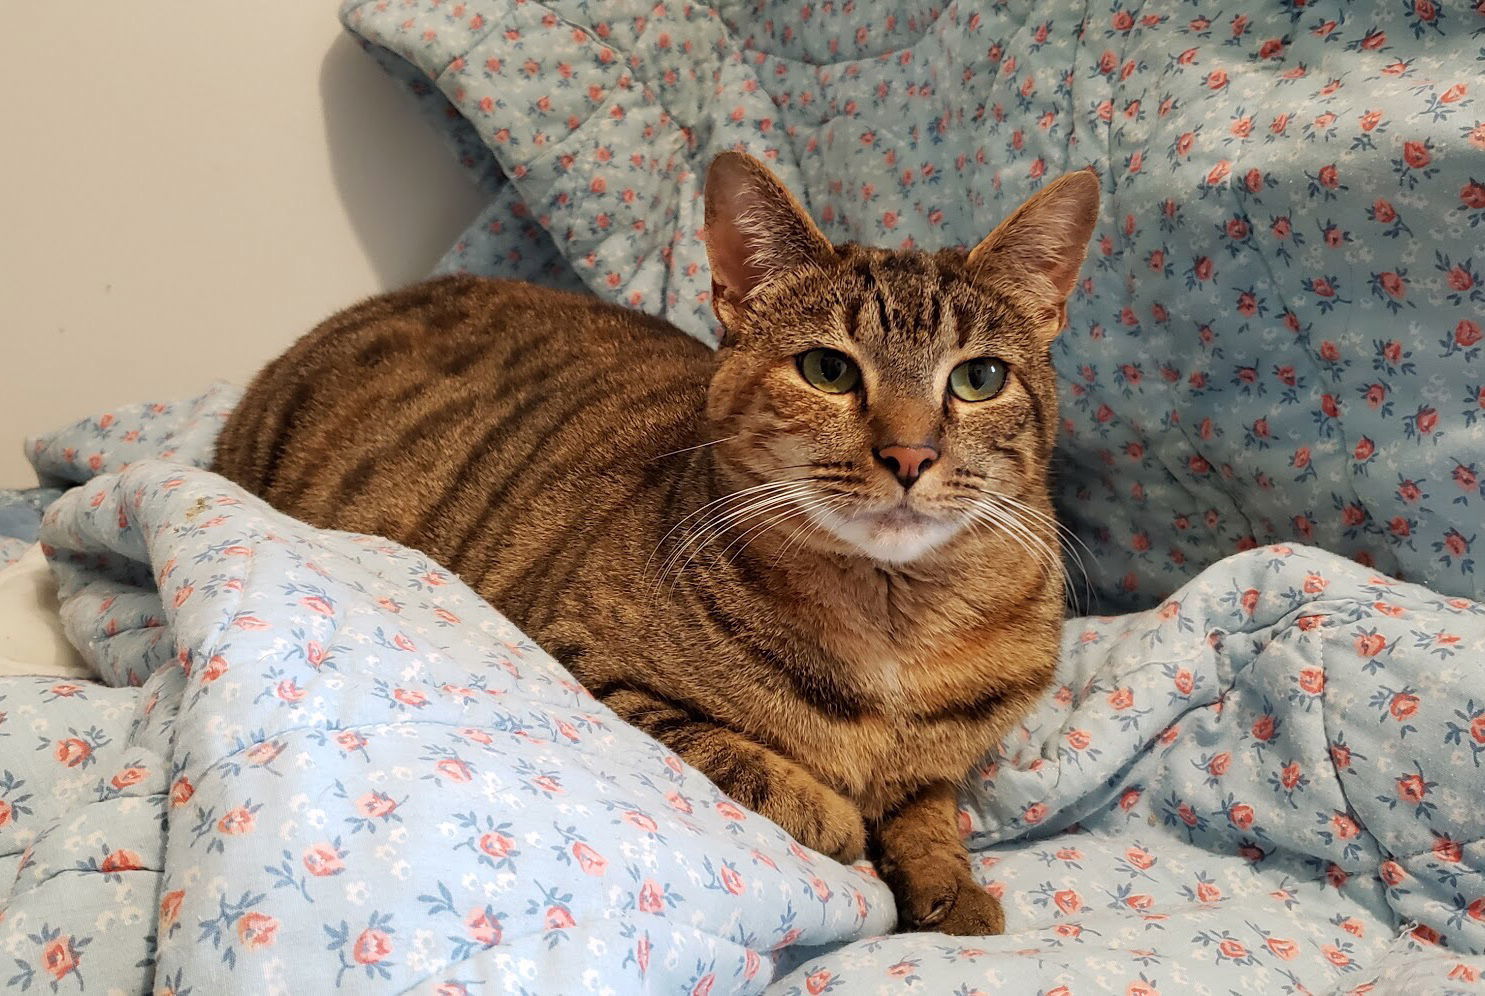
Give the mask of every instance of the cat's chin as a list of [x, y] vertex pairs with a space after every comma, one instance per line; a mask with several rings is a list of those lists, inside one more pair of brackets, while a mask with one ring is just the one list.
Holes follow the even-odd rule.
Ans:
[[941, 520], [904, 507], [851, 516], [818, 515], [819, 524], [839, 539], [873, 561], [894, 565], [912, 563], [942, 545], [959, 531], [960, 525]]

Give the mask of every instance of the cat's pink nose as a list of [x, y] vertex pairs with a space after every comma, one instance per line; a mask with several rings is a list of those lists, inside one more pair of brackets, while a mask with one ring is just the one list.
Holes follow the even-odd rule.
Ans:
[[895, 475], [904, 488], [910, 488], [917, 479], [932, 465], [939, 455], [936, 449], [926, 446], [889, 445], [874, 451], [876, 459]]

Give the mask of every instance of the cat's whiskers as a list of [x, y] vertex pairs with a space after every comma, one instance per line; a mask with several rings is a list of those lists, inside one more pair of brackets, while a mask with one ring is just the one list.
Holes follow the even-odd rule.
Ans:
[[[996, 493], [988, 493], [992, 500], [1019, 510], [1022, 515], [1030, 517], [1034, 521], [1052, 529], [1061, 549], [1073, 562], [1082, 577], [1084, 598], [1091, 598], [1091, 581], [1083, 558], [1074, 545], [1080, 546], [1092, 558], [1094, 552], [1070, 529], [1051, 515], [1010, 496]], [[1076, 609], [1081, 613], [1082, 605], [1072, 584], [1072, 576], [1063, 568], [1068, 585], [1068, 596]]]
[[747, 430], [726, 437], [662, 453], [650, 458], [646, 463], [652, 463], [664, 458], [721, 444], [737, 438], [745, 434]]
[[1026, 554], [1045, 568], [1050, 569], [1047, 560], [1033, 535], [1029, 533], [1003, 510], [986, 502], [976, 499], [970, 513], [976, 524], [989, 526], [1007, 535], [1019, 545]]
[[979, 523], [996, 528], [1016, 542], [1027, 554], [1049, 572], [1061, 574], [1065, 582], [1069, 581], [1065, 564], [1059, 555], [1010, 507], [997, 504], [987, 498], [971, 498], [970, 503], [970, 516]]
[[821, 495], [817, 492], [793, 508], [777, 514], [764, 523], [753, 526], [736, 538], [723, 549], [722, 556], [726, 556], [732, 548], [741, 541], [742, 545], [736, 554], [728, 562], [735, 563], [749, 545], [779, 523], [799, 515], [808, 513], [833, 502], [829, 496]]
[[[692, 518], [722, 503], [743, 495], [764, 490], [788, 483], [802, 483], [820, 479], [821, 475], [807, 475], [768, 481], [724, 495], [709, 502], [680, 519], [661, 539], [656, 547], [656, 552], [673, 533], [683, 524]], [[822, 470], [832, 473], [836, 465], [821, 465], [817, 463], [781, 466], [775, 470], [782, 471], [807, 469]], [[701, 446], [712, 445], [746, 434], [746, 430], [729, 437]], [[671, 454], [661, 454], [666, 456]]]
[[782, 466], [774, 469], [781, 471], [792, 470], [810, 470], [821, 471], [833, 475], [849, 476], [859, 481], [863, 478], [860, 473], [853, 470], [854, 462], [842, 463], [829, 463], [811, 462], [802, 464]]
[[1064, 537], [1071, 543], [1075, 543], [1082, 547], [1090, 556], [1094, 556], [1093, 551], [1069, 528], [1053, 516], [1008, 495], [992, 492], [982, 492], [994, 500], [1011, 505], [1055, 529], [1060, 537]]
[[1042, 561], [1050, 571], [1057, 573], [1062, 579], [1065, 593], [1072, 591], [1072, 579], [1061, 553], [1060, 544], [1056, 546], [1047, 542], [1046, 538], [1021, 514], [1014, 508], [1003, 505], [996, 505], [1006, 521], [1024, 533], [1040, 553]]
[[1041, 560], [1049, 572], [1057, 574], [1062, 582], [1065, 596], [1069, 596], [1074, 589], [1073, 580], [1064, 560], [1060, 554], [1060, 547], [1054, 548], [1013, 509], [1001, 505], [999, 509], [1005, 520], [1026, 533], [1039, 552]]
[[[811, 470], [824, 473], [807, 474], [778, 481], [769, 481], [733, 492], [713, 500], [684, 516], [672, 526], [658, 542], [647, 559], [643, 573], [648, 575], [655, 559], [673, 535], [692, 519], [710, 513], [712, 517], [689, 529], [686, 536], [676, 544], [655, 574], [657, 583], [656, 591], [684, 551], [709, 532], [725, 532], [729, 525], [722, 525], [720, 531], [714, 528], [723, 523], [727, 516], [729, 504], [748, 497], [757, 498], [771, 492], [781, 490], [792, 484], [804, 484], [830, 475], [834, 484], [842, 476], [840, 467], [850, 468], [851, 464], [832, 464], [806, 463], [775, 468], [780, 471]], [[712, 445], [746, 434], [747, 430], [730, 436], [701, 446]], [[736, 515], [746, 515], [758, 509], [735, 509]], [[840, 493], [838, 489], [826, 488], [833, 493]], [[714, 535], [705, 540], [710, 542]]]
[[[690, 531], [685, 539], [678, 543], [662, 567], [657, 580], [662, 584], [666, 576], [673, 575], [672, 588], [701, 551], [711, 542], [728, 531], [732, 526], [745, 518], [808, 495], [809, 487], [796, 480], [787, 480], [759, 489], [761, 493], [749, 495], [743, 507], [734, 509], [724, 506], [698, 527]], [[689, 547], [691, 552], [679, 569], [674, 569], [675, 564]]]
[[[951, 495], [951, 500], [966, 500], [976, 503], [987, 501], [997, 506], [1002, 514], [1002, 519], [1009, 516], [1024, 528], [1034, 525], [1051, 530], [1056, 538], [1059, 553], [1054, 555], [1058, 559], [1066, 585], [1067, 595], [1075, 611], [1081, 612], [1091, 596], [1091, 581], [1086, 563], [1077, 548], [1081, 547], [1092, 558], [1094, 552], [1069, 528], [1051, 515], [1014, 497], [960, 481], [952, 481], [952, 485], [958, 490], [972, 493], [975, 497], [967, 498], [963, 495]], [[1072, 560], [1082, 579], [1082, 598], [1080, 598], [1072, 576], [1061, 556], [1062, 552]], [[1033, 528], [1030, 533], [1040, 544], [1044, 544]], [[986, 478], [961, 471], [958, 476]]]
[[696, 544], [704, 545], [717, 524], [727, 521], [732, 515], [745, 513], [749, 509], [768, 502], [790, 487], [790, 482], [773, 482], [769, 486], [756, 489], [747, 489], [752, 493], [731, 495], [719, 502], [713, 503], [716, 507], [694, 525], [687, 527], [684, 533], [674, 544], [655, 574], [656, 591], [673, 572], [680, 560], [688, 554]]
[[[706, 524], [697, 532], [690, 535], [667, 570], [671, 580], [670, 587], [672, 591], [692, 564], [712, 542], [727, 534], [732, 528], [750, 517], [765, 513], [781, 505], [786, 505], [805, 495], [803, 488], [767, 495], [750, 503], [745, 507], [720, 513]], [[678, 556], [684, 553], [688, 547], [690, 551], [683, 563]]]
[[[786, 539], [771, 562], [770, 567], [776, 567], [795, 542], [806, 534], [809, 528], [818, 524], [810, 518], [798, 526]], [[831, 501], [822, 509], [828, 514], [833, 514], [853, 499], [854, 495], [844, 494], [830, 495]], [[818, 507], [811, 511], [819, 511]]]
[[781, 488], [793, 483], [797, 483], [797, 479], [787, 479], [780, 481], [769, 481], [726, 494], [707, 503], [678, 520], [659, 540], [646, 562], [643, 574], [647, 574], [654, 559], [672, 535], [691, 519], [704, 514], [718, 506], [740, 499], [746, 496]]

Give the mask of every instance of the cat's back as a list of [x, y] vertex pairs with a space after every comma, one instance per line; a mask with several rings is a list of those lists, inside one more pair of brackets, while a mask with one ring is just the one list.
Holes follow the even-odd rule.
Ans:
[[585, 488], [627, 491], [642, 483], [650, 456], [692, 443], [712, 364], [711, 351], [667, 323], [584, 296], [508, 281], [453, 275], [365, 301], [325, 321], [257, 375], [219, 437], [214, 469], [297, 517], [319, 526], [384, 535], [423, 550], [456, 570], [493, 534], [517, 532], [542, 517], [543, 532], [579, 517]]

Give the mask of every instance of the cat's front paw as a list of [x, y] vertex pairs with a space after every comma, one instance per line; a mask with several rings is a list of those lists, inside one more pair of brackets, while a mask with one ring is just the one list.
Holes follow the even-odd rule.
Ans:
[[1004, 932], [1004, 915], [1000, 902], [959, 869], [945, 863], [945, 867], [920, 872], [898, 883], [899, 930], [933, 931], [956, 936], [976, 936], [997, 935]]
[[772, 791], [759, 811], [788, 832], [801, 844], [843, 863], [851, 863], [860, 858], [865, 851], [866, 831], [861, 811], [843, 796], [808, 776], [794, 776]]

